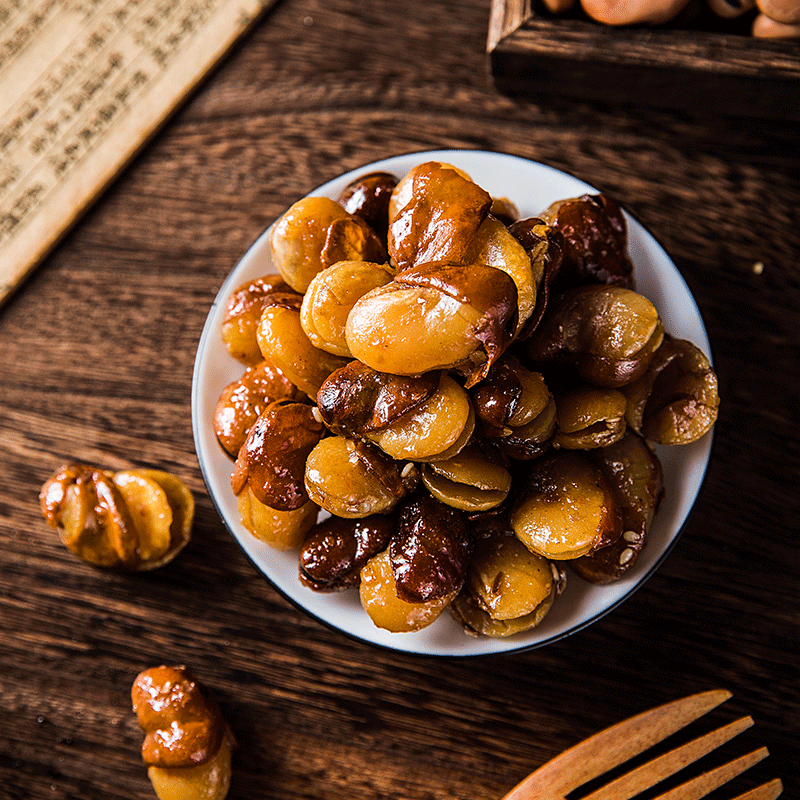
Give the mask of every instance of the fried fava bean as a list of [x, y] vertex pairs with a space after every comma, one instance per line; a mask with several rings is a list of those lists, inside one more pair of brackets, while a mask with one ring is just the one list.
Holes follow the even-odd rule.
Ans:
[[527, 631], [537, 627], [550, 610], [557, 595], [554, 590], [535, 610], [524, 616], [515, 618], [499, 620], [493, 618], [482, 608], [477, 599], [471, 592], [463, 591], [453, 599], [449, 607], [452, 615], [468, 635], [479, 636], [487, 636], [495, 638], [503, 638]]
[[289, 550], [301, 547], [307, 534], [316, 523], [319, 513], [319, 508], [311, 499], [294, 510], [283, 511], [272, 508], [256, 498], [250, 486], [244, 486], [236, 497], [241, 523], [254, 537], [278, 550]]
[[[190, 541], [195, 505], [193, 495], [186, 484], [174, 474], [166, 471], [146, 468], [117, 471], [112, 478], [120, 491], [131, 513], [139, 535], [139, 553], [141, 560], [138, 570], [151, 570], [169, 563]], [[159, 535], [159, 546], [153, 547], [154, 531], [159, 529], [168, 520], [168, 545], [164, 546], [164, 539]], [[164, 508], [161, 501], [162, 491], [169, 508], [169, 514]], [[142, 530], [149, 532], [142, 537]], [[143, 544], [143, 538], [148, 544]]]
[[507, 273], [513, 280], [517, 290], [517, 302], [518, 308], [516, 334], [523, 328], [533, 313], [536, 305], [538, 286], [543, 274], [542, 263], [532, 264], [530, 255], [504, 224], [490, 214], [481, 225], [463, 259], [465, 263], [478, 263], [497, 268]]
[[617, 580], [632, 568], [646, 543], [649, 530], [664, 493], [664, 479], [661, 464], [657, 456], [644, 439], [629, 430], [622, 439], [608, 446], [592, 452], [592, 460], [599, 466], [613, 494], [621, 513], [623, 533], [616, 541], [589, 554], [570, 562], [570, 566], [583, 579], [593, 583], [604, 584]]
[[420, 171], [428, 170], [433, 163], [444, 169], [452, 170], [466, 180], [471, 181], [472, 179], [468, 173], [449, 163], [436, 161], [438, 162], [426, 162], [418, 165], [401, 177], [394, 189], [390, 199], [389, 210], [389, 219], [390, 223], [394, 220], [402, 209], [409, 204], [412, 198], [414, 177]]
[[363, 260], [381, 263], [387, 259], [385, 249], [377, 235], [363, 219], [347, 212], [340, 204], [326, 197], [307, 197], [292, 205], [276, 222], [270, 235], [270, 246], [273, 263], [287, 284], [297, 292], [304, 293], [314, 276], [323, 269], [338, 261], [349, 260]]
[[237, 497], [248, 487], [258, 501], [278, 511], [292, 511], [300, 508], [309, 501], [304, 481], [306, 460], [309, 454], [323, 436], [324, 427], [314, 414], [314, 409], [308, 404], [285, 400], [272, 402], [258, 418], [251, 429], [237, 457], [231, 479], [232, 490]]
[[551, 608], [556, 597], [563, 589], [566, 578], [563, 572], [546, 559], [532, 552], [518, 538], [502, 533], [498, 533], [477, 541], [470, 564], [464, 588], [451, 604], [451, 612], [469, 634], [504, 637], [532, 629], [541, 623]]
[[418, 631], [432, 624], [449, 604], [454, 595], [450, 595], [422, 602], [409, 602], [398, 596], [394, 574], [388, 550], [384, 550], [366, 563], [360, 572], [359, 593], [361, 605], [375, 626], [393, 632], [411, 632]]
[[396, 522], [393, 516], [378, 514], [359, 519], [348, 520], [332, 516], [316, 524], [307, 537], [299, 554], [299, 574], [302, 583], [317, 592], [334, 592], [344, 590], [359, 583], [361, 570], [368, 560], [385, 549], [394, 530]]
[[346, 359], [315, 347], [303, 329], [301, 319], [302, 298], [298, 295], [274, 295], [265, 306], [257, 328], [257, 338], [263, 357], [278, 367], [289, 380], [313, 399], [325, 379], [335, 370], [347, 363]]
[[82, 463], [71, 463], [63, 466], [43, 485], [40, 494], [41, 509], [46, 522], [57, 530], [63, 544], [73, 553], [94, 566], [138, 571], [155, 569], [171, 561], [190, 540], [194, 511], [193, 495], [184, 482], [169, 472], [151, 469], [136, 469], [113, 472]]
[[586, 194], [579, 197], [555, 202], [539, 216], [563, 236], [563, 258], [558, 279], [561, 289], [586, 284], [616, 285], [627, 288], [633, 288], [633, 265], [628, 254], [627, 223], [620, 207], [613, 199], [601, 194], [594, 195]]
[[655, 354], [646, 373], [637, 381], [623, 388], [627, 401], [627, 420], [630, 427], [650, 440], [665, 445], [688, 444], [699, 439], [710, 430], [716, 421], [720, 402], [717, 377], [706, 355], [694, 344], [686, 340], [667, 338]]
[[527, 476], [524, 487], [510, 514], [510, 525], [517, 537], [531, 550], [546, 558], [557, 560], [573, 559], [591, 552], [618, 539], [622, 532], [621, 514], [610, 488], [602, 474], [582, 451], [561, 451], [535, 461]]
[[556, 428], [556, 408], [554, 400], [541, 374], [526, 369], [516, 358], [506, 355], [492, 367], [486, 378], [471, 389], [470, 393], [483, 435], [497, 443], [503, 452], [513, 458], [527, 460], [542, 454], [551, 444]]
[[477, 264], [428, 263], [397, 274], [392, 282], [370, 292], [356, 302], [347, 320], [346, 341], [353, 356], [376, 370], [401, 375], [414, 375], [440, 369], [460, 367], [468, 374], [468, 386], [481, 379], [510, 343], [516, 329], [517, 309], [517, 292], [513, 280], [502, 270]]
[[[321, 439], [308, 455], [305, 466], [305, 487], [310, 499], [322, 508], [339, 517], [346, 518], [361, 518], [390, 511], [405, 492], [400, 475], [400, 465], [386, 458], [395, 474], [393, 481], [383, 482], [384, 473], [372, 472], [361, 458], [355, 441], [341, 436], [332, 436]], [[393, 490], [400, 486], [400, 494]]]
[[390, 202], [398, 181], [396, 177], [390, 173], [381, 171], [376, 171], [359, 176], [344, 189], [338, 200], [346, 211], [363, 219], [369, 224], [382, 240], [386, 240], [390, 220], [389, 215]]
[[637, 379], [643, 375], [664, 337], [664, 326], [653, 303], [641, 294], [621, 287], [596, 285], [580, 287], [569, 291], [551, 301], [541, 323], [525, 343], [527, 357], [535, 364], [565, 366], [574, 369], [583, 381], [603, 387], [618, 388]]
[[411, 181], [411, 195], [407, 203], [399, 210], [390, 223], [388, 239], [388, 249], [393, 263], [401, 270], [436, 261], [445, 261], [457, 264], [462, 263], [473, 238], [491, 210], [492, 198], [488, 193], [461, 172], [439, 162], [427, 162], [415, 168]]
[[354, 360], [329, 375], [318, 391], [316, 399], [322, 419], [330, 430], [351, 437], [360, 437], [388, 426], [414, 410], [430, 399], [440, 386], [441, 380], [439, 373], [432, 372], [417, 376], [399, 376], [375, 370], [360, 361]]
[[394, 272], [389, 266], [365, 261], [342, 261], [334, 264], [317, 274], [311, 282], [303, 298], [300, 315], [302, 328], [315, 347], [339, 356], [351, 357], [345, 337], [345, 330], [347, 319], [353, 306], [359, 299], [370, 291], [386, 284], [392, 280]]
[[445, 504], [461, 510], [470, 512], [485, 511], [499, 506], [507, 497], [511, 488], [511, 473], [500, 461], [497, 453], [490, 454], [475, 445], [469, 445], [449, 459], [423, 464], [421, 470], [422, 481], [434, 497]]
[[409, 412], [378, 429], [365, 431], [364, 437], [376, 445], [389, 456], [399, 461], [425, 461], [448, 458], [461, 450], [467, 443], [475, 427], [475, 416], [466, 391], [454, 380], [445, 373], [440, 373], [438, 388], [429, 398]]
[[256, 365], [262, 358], [256, 335], [257, 326], [266, 300], [272, 293], [291, 291], [290, 287], [278, 275], [268, 275], [246, 283], [236, 289], [228, 299], [222, 325], [222, 338], [226, 348], [233, 357], [247, 365]]
[[404, 503], [399, 510], [397, 530], [389, 545], [389, 553], [398, 597], [408, 602], [418, 603], [450, 597], [459, 591], [465, 578], [473, 543], [466, 516], [463, 512], [446, 505], [422, 491]]
[[557, 428], [553, 441], [555, 447], [586, 450], [607, 446], [623, 437], [626, 430], [625, 414], [627, 407], [625, 395], [621, 391], [590, 386], [580, 386], [556, 394], [556, 410]]
[[226, 386], [221, 394], [216, 406], [213, 419], [214, 430], [218, 441], [227, 454], [235, 458], [254, 422], [270, 402], [282, 399], [299, 400], [305, 394], [292, 384], [280, 370], [268, 361], [262, 359], [258, 364], [248, 368], [240, 378]]
[[223, 800], [228, 793], [231, 777], [231, 752], [235, 746], [233, 736], [223, 719], [218, 705], [208, 690], [183, 666], [162, 666], [142, 671], [135, 680], [131, 692], [132, 705], [140, 725], [146, 733], [141, 754], [153, 787], [160, 800], [194, 800], [201, 797], [208, 800]]

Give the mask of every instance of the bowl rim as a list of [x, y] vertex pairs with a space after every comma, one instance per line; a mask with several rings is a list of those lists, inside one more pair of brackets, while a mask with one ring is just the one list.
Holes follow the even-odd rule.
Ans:
[[[478, 651], [431, 652], [425, 649], [406, 646], [399, 647], [355, 632], [316, 612], [286, 590], [259, 564], [229, 523], [225, 511], [212, 488], [210, 468], [202, 454], [205, 448], [201, 438], [202, 426], [210, 424], [201, 419], [199, 410], [200, 376], [209, 341], [214, 332], [215, 311], [242, 282], [235, 276], [239, 267], [266, 245], [270, 231], [279, 214], [252, 242], [224, 279], [207, 314], [198, 344], [194, 362], [191, 391], [191, 416], [196, 455], [208, 494], [223, 525], [258, 573], [290, 604], [327, 628], [350, 639], [378, 649], [424, 658], [441, 658], [466, 659], [494, 657], [530, 651], [565, 639], [587, 628], [617, 608], [643, 586], [663, 564], [678, 542], [695, 511], [707, 474], [714, 447], [714, 428], [697, 443], [704, 447], [702, 468], [696, 473], [691, 502], [658, 556], [621, 595], [599, 610], [564, 629], [540, 640], [515, 642], [515, 636], [499, 639], [484, 636], [478, 639], [513, 645]], [[370, 171], [383, 170], [390, 171], [393, 164], [413, 159], [420, 163], [431, 160], [457, 161], [464, 157], [520, 163], [580, 183], [584, 192], [603, 193], [601, 189], [587, 183], [571, 173], [528, 158], [502, 152], [477, 149], [411, 150], [369, 163], [345, 172], [325, 182], [308, 193], [305, 197], [330, 194], [332, 186], [344, 185], [351, 180]], [[691, 291], [680, 270], [653, 234], [631, 211], [621, 206], [629, 223], [633, 222], [673, 269], [672, 280], [678, 281], [691, 303], [690, 311], [694, 317], [703, 341], [698, 344], [713, 363], [711, 347], [702, 314]]]

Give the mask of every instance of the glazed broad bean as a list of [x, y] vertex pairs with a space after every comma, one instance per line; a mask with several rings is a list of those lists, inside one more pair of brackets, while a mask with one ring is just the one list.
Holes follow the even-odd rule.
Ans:
[[347, 519], [331, 516], [315, 525], [309, 533], [300, 551], [299, 560], [299, 571], [301, 582], [318, 592], [329, 592], [342, 591], [359, 583], [361, 570], [368, 560], [385, 549], [395, 528], [395, 519], [392, 515], [377, 514], [358, 519]]
[[348, 212], [365, 220], [384, 242], [386, 239], [390, 218], [390, 203], [398, 182], [396, 177], [390, 173], [378, 171], [360, 176], [345, 187], [338, 199], [339, 204]]
[[394, 265], [401, 270], [432, 262], [443, 261], [461, 264], [478, 230], [488, 215], [492, 205], [492, 197], [462, 172], [438, 162], [428, 162], [416, 168], [411, 180], [409, 199], [397, 212], [390, 222], [388, 237], [388, 251]]
[[265, 359], [257, 364], [247, 368], [240, 378], [226, 386], [219, 398], [214, 413], [214, 428], [217, 439], [222, 447], [232, 458], [236, 457], [252, 425], [269, 403], [281, 399], [300, 399], [305, 395], [276, 367]]
[[618, 388], [642, 376], [664, 338], [664, 327], [657, 310], [649, 299], [631, 289], [610, 285], [589, 285], [571, 289], [551, 301], [540, 325], [525, 344], [527, 359], [543, 367], [557, 365], [572, 369], [584, 382], [608, 388]]
[[469, 445], [449, 459], [435, 461], [422, 465], [421, 472], [422, 481], [433, 496], [447, 505], [466, 511], [485, 511], [499, 506], [507, 497], [511, 488], [512, 475], [502, 463], [498, 453], [485, 450], [475, 445]]
[[483, 435], [497, 444], [504, 453], [512, 458], [526, 460], [541, 455], [551, 444], [556, 428], [556, 409], [554, 400], [541, 374], [527, 369], [515, 358], [506, 356], [492, 368], [485, 379], [472, 388], [470, 393]]
[[76, 462], [63, 465], [43, 485], [40, 494], [41, 511], [47, 523], [58, 531], [62, 543], [73, 553], [93, 566], [138, 571], [156, 569], [171, 561], [190, 540], [195, 507], [193, 495], [186, 484], [172, 473], [155, 469], [105, 470], [92, 465]]
[[206, 687], [184, 666], [161, 666], [143, 671], [136, 678], [131, 690], [132, 707], [146, 736], [142, 746], [142, 759], [148, 768], [148, 775], [159, 800], [224, 800], [228, 793], [231, 780], [231, 753], [235, 746], [234, 737], [223, 719], [217, 703]]
[[302, 328], [314, 346], [338, 356], [352, 357], [346, 341], [345, 331], [348, 317], [354, 304], [368, 292], [390, 282], [394, 273], [390, 266], [364, 261], [340, 261], [323, 270], [312, 279], [302, 301], [300, 316]]
[[685, 340], [667, 338], [656, 352], [645, 373], [635, 382], [622, 388], [627, 398], [627, 420], [631, 428], [652, 441], [666, 445], [688, 444], [702, 437], [715, 423], [720, 402], [717, 377], [706, 355], [694, 344]]
[[323, 436], [324, 428], [311, 405], [304, 403], [284, 400], [272, 402], [256, 420], [238, 454], [231, 479], [232, 489], [237, 497], [247, 486], [259, 502], [279, 511], [293, 511], [304, 505], [309, 499], [305, 486], [305, 472], [308, 456]]
[[556, 447], [570, 449], [587, 450], [608, 445], [618, 440], [625, 434], [626, 428], [625, 416], [627, 404], [625, 395], [620, 390], [589, 386], [581, 386], [558, 393], [556, 397], [556, 411], [557, 429], [552, 443]]
[[276, 365], [290, 381], [313, 399], [324, 380], [335, 370], [346, 363], [346, 359], [314, 346], [303, 329], [301, 318], [302, 297], [296, 294], [280, 294], [272, 297], [265, 306], [257, 326], [257, 339], [263, 358]]
[[[390, 511], [397, 503], [399, 498], [360, 458], [355, 441], [341, 436], [330, 436], [320, 440], [308, 455], [305, 464], [305, 487], [310, 499], [330, 513], [343, 518], [359, 518]], [[399, 466], [394, 466], [397, 478], [389, 485], [402, 486]]]
[[453, 614], [469, 634], [503, 637], [529, 630], [540, 624], [552, 607], [553, 603], [565, 586], [566, 574], [545, 558], [531, 551], [515, 536], [502, 532], [478, 540], [470, 564], [464, 589], [454, 600], [451, 606]]
[[273, 263], [286, 283], [298, 292], [304, 293], [311, 281], [318, 272], [334, 263], [344, 260], [362, 260], [382, 262], [386, 259], [385, 249], [377, 235], [363, 219], [347, 212], [340, 204], [326, 197], [309, 197], [295, 203], [275, 224], [270, 235], [270, 244]]
[[622, 533], [622, 520], [620, 511], [609, 486], [599, 469], [581, 452], [563, 450], [534, 462], [522, 484], [522, 494], [511, 509], [510, 524], [517, 537], [532, 551], [552, 560], [569, 560], [588, 554], [618, 539]]
[[290, 287], [278, 275], [267, 275], [252, 281], [248, 282], [236, 289], [228, 299], [222, 326], [222, 338], [228, 352], [234, 357], [248, 366], [257, 364], [263, 357], [257, 341], [256, 330], [266, 301], [271, 294], [291, 291]]
[[510, 343], [516, 330], [517, 310], [517, 292], [513, 280], [502, 270], [486, 265], [431, 262], [399, 272], [391, 282], [366, 294], [355, 303], [347, 320], [346, 341], [352, 356], [377, 370], [402, 375], [414, 375], [440, 369], [463, 368], [468, 374], [468, 385], [481, 379]]

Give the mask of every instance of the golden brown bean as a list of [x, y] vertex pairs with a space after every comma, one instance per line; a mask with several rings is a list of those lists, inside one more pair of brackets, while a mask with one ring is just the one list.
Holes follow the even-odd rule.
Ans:
[[390, 223], [394, 220], [402, 209], [409, 204], [412, 198], [414, 177], [417, 173], [426, 171], [434, 164], [443, 169], [453, 170], [464, 179], [468, 181], [472, 180], [469, 174], [451, 164], [444, 162], [426, 162], [418, 165], [403, 176], [401, 178], [393, 190], [389, 205], [389, 219]]
[[308, 404], [285, 400], [271, 403], [258, 418], [249, 433], [237, 457], [231, 479], [232, 490], [237, 496], [248, 487], [259, 502], [279, 511], [294, 511], [307, 503], [309, 498], [304, 484], [306, 459], [324, 433], [324, 427], [314, 414], [314, 409]]
[[244, 284], [236, 289], [228, 299], [222, 325], [222, 338], [226, 348], [233, 357], [247, 365], [256, 365], [262, 358], [256, 335], [256, 329], [267, 298], [275, 292], [285, 293], [292, 290], [279, 275], [267, 275]]
[[461, 173], [438, 162], [428, 162], [415, 168], [412, 180], [411, 195], [408, 201], [393, 218], [389, 228], [388, 248], [393, 264], [401, 270], [436, 261], [445, 261], [457, 264], [462, 263], [473, 238], [488, 214], [492, 204], [492, 198], [487, 192]]
[[466, 515], [460, 511], [446, 505], [423, 491], [403, 502], [399, 511], [396, 531], [389, 544], [391, 564], [394, 575], [397, 595], [405, 601], [417, 603], [452, 596], [459, 591], [465, 578], [473, 543]]
[[539, 216], [561, 234], [563, 251], [562, 261], [556, 281], [558, 292], [582, 284], [611, 284], [633, 289], [633, 266], [628, 253], [627, 223], [620, 207], [615, 201], [601, 194], [587, 195], [555, 202]]
[[634, 566], [640, 552], [646, 544], [650, 526], [664, 494], [664, 481], [662, 468], [657, 456], [642, 438], [630, 431], [621, 440], [609, 446], [592, 452], [592, 460], [599, 466], [613, 494], [621, 513], [623, 533], [616, 541], [569, 563], [575, 572], [585, 580], [595, 583], [605, 584], [619, 579]]
[[341, 260], [364, 260], [382, 263], [386, 257], [385, 250], [376, 233], [360, 218], [348, 213], [341, 205], [326, 197], [308, 197], [295, 203], [276, 222], [270, 235], [270, 244], [273, 263], [285, 281], [297, 292], [304, 293], [314, 276], [323, 269]]
[[498, 535], [478, 541], [470, 563], [467, 580], [467, 586], [484, 610], [494, 619], [501, 620], [518, 618], [528, 615], [549, 598], [553, 588], [553, 573], [548, 560], [533, 553], [514, 536]]
[[442, 502], [455, 508], [470, 512], [485, 511], [498, 506], [506, 499], [511, 487], [511, 475], [507, 468], [501, 464], [497, 453], [490, 454], [473, 445], [469, 445], [456, 455], [446, 460], [439, 460], [423, 465], [421, 470], [422, 480], [433, 496]]
[[626, 428], [625, 414], [627, 407], [626, 397], [620, 390], [583, 386], [558, 393], [556, 397], [556, 407], [557, 429], [553, 441], [555, 447], [586, 450], [607, 446], [620, 439], [625, 434]]
[[332, 372], [347, 363], [346, 359], [315, 347], [303, 330], [300, 314], [301, 303], [297, 297], [282, 296], [272, 300], [264, 309], [257, 328], [257, 339], [264, 358], [274, 364], [296, 386], [311, 398], [315, 397], [321, 385]]
[[288, 550], [302, 546], [307, 534], [316, 523], [320, 508], [310, 500], [296, 509], [285, 511], [274, 509], [257, 499], [249, 486], [245, 486], [237, 496], [237, 505], [242, 525], [256, 538], [279, 550]]
[[472, 388], [470, 395], [481, 423], [481, 431], [485, 436], [498, 444], [504, 453], [516, 459], [528, 459], [541, 455], [551, 443], [556, 427], [556, 409], [554, 400], [541, 374], [525, 369], [516, 358], [506, 355], [494, 365], [485, 379]]
[[752, 35], [757, 38], [780, 39], [795, 39], [800, 38], [800, 23], [791, 24], [778, 22], [774, 20], [765, 14], [761, 13], [754, 18], [752, 25]]
[[410, 632], [420, 630], [432, 624], [452, 600], [452, 595], [442, 597], [424, 602], [409, 602], [398, 597], [394, 574], [387, 549], [371, 558], [361, 570], [359, 592], [362, 607], [376, 626], [393, 632]]
[[162, 566], [172, 560], [189, 541], [194, 514], [194, 499], [188, 487], [176, 476], [161, 470], [137, 469], [112, 472], [81, 463], [63, 465], [43, 486], [40, 495], [41, 512], [49, 525], [57, 530], [64, 545], [72, 552], [93, 566], [135, 570], [150, 570]]
[[208, 690], [183, 666], [162, 666], [142, 671], [135, 680], [131, 692], [133, 709], [145, 734], [141, 757], [148, 768], [148, 775], [159, 800], [195, 800], [200, 797], [209, 800], [222, 800], [228, 794], [231, 778], [231, 752], [235, 743], [216, 702]]
[[427, 460], [439, 456], [446, 457], [444, 453], [453, 454], [452, 448], [466, 445], [465, 435], [470, 435], [474, 426], [474, 412], [465, 390], [446, 374], [441, 373], [438, 388], [431, 397], [408, 413], [379, 429], [364, 433], [365, 437], [394, 459], [413, 461]]
[[316, 592], [327, 592], [342, 591], [359, 583], [361, 570], [368, 560], [385, 549], [395, 528], [396, 522], [394, 516], [381, 514], [359, 519], [347, 520], [332, 516], [315, 525], [304, 542], [299, 559], [299, 573], [302, 582]]
[[478, 541], [469, 568], [465, 586], [449, 608], [468, 634], [506, 637], [532, 629], [541, 623], [566, 584], [566, 576], [564, 571], [542, 557], [532, 552], [514, 536], [499, 532]]
[[546, 558], [560, 560], [576, 558], [618, 539], [622, 532], [621, 514], [610, 489], [600, 471], [579, 451], [558, 451], [555, 455], [537, 460], [532, 467], [525, 484], [521, 499], [515, 503], [510, 516], [511, 527], [520, 540], [531, 550]]
[[340, 261], [319, 272], [310, 283], [302, 302], [300, 319], [302, 327], [312, 344], [316, 347], [339, 356], [352, 357], [346, 342], [345, 331], [347, 319], [353, 306], [359, 299], [370, 291], [391, 282], [394, 273], [389, 266], [365, 261]]
[[353, 356], [376, 370], [401, 375], [415, 375], [438, 369], [463, 366], [469, 375], [468, 384], [480, 380], [509, 344], [516, 328], [517, 301], [515, 284], [503, 270], [476, 264], [467, 266], [441, 263], [425, 265], [399, 273], [391, 283], [370, 292], [355, 303], [347, 321], [346, 338], [349, 349]]
[[398, 497], [370, 472], [359, 456], [354, 441], [341, 436], [331, 436], [321, 440], [308, 455], [305, 467], [305, 487], [311, 500], [330, 513], [343, 518], [361, 518], [390, 511], [397, 503]]
[[539, 326], [525, 343], [527, 355], [535, 364], [571, 367], [584, 382], [609, 388], [617, 388], [633, 381], [643, 375], [664, 337], [664, 326], [654, 305], [649, 299], [629, 289], [613, 286], [588, 285], [569, 291], [551, 301]]
[[378, 171], [359, 176], [347, 186], [337, 200], [348, 212], [364, 219], [384, 242], [386, 239], [389, 223], [389, 211], [392, 195], [398, 182], [395, 176], [387, 172]]
[[269, 362], [263, 359], [257, 365], [247, 368], [242, 377], [226, 386], [221, 394], [214, 412], [213, 424], [217, 440], [229, 456], [235, 458], [245, 439], [249, 430], [267, 405], [277, 399], [299, 399], [305, 395], [287, 379], [279, 369]]
[[653, 25], [661, 25], [677, 17], [688, 4], [690, 0], [660, 0], [653, 2], [646, 0], [638, 0], [622, 3], [615, 0], [581, 0], [581, 4], [585, 12], [596, 21], [609, 25], [619, 26], [645, 23]]
[[717, 377], [708, 359], [697, 346], [686, 340], [668, 338], [657, 351], [646, 373], [634, 383], [622, 388], [627, 400], [627, 420], [630, 427], [650, 440], [665, 445], [678, 445], [691, 443], [706, 434], [716, 422], [720, 402]]
[[386, 427], [419, 407], [437, 391], [441, 381], [439, 373], [432, 372], [417, 376], [400, 376], [377, 371], [357, 360], [353, 360], [330, 375], [321, 386], [317, 396], [317, 405], [323, 420], [331, 431], [357, 438]]
[[513, 280], [517, 289], [518, 317], [515, 334], [519, 333], [533, 313], [537, 301], [538, 282], [541, 278], [541, 273], [535, 274], [529, 254], [503, 223], [490, 215], [481, 225], [464, 257], [465, 264], [478, 263], [497, 268], [507, 273]]

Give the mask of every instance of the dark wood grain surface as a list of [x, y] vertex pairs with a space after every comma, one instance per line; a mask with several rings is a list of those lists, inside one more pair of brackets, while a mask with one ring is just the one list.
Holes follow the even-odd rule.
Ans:
[[[789, 797], [798, 797], [798, 596], [800, 285], [800, 161], [796, 129], [779, 121], [753, 123], [717, 115], [645, 111], [633, 99], [623, 107], [503, 97], [493, 86], [486, 65], [489, 0], [383, 2], [282, 0], [145, 150], [0, 313], [0, 798], [153, 798], [139, 752], [143, 736], [130, 709], [130, 685], [139, 670], [162, 663], [186, 663], [212, 687], [238, 740], [230, 798], [454, 798], [494, 800], [547, 759], [596, 730], [656, 704], [700, 690], [724, 686], [735, 694], [711, 721], [751, 713], [757, 723], [727, 753], [768, 745], [772, 756], [735, 784], [740, 791], [778, 774]], [[207, 312], [225, 276], [263, 228], [294, 200], [341, 172], [392, 154], [449, 147], [494, 150], [534, 159], [572, 173], [618, 198], [663, 242], [695, 294], [709, 333], [723, 398], [710, 468], [697, 505], [679, 543], [657, 574], [623, 606], [567, 640], [534, 651], [472, 660], [433, 659], [380, 650], [328, 630], [289, 604], [260, 576], [224, 529], [204, 488], [191, 437], [190, 394], [194, 355]], [[69, 554], [39, 515], [38, 489], [62, 461], [75, 458], [112, 468], [151, 465], [184, 477], [197, 497], [193, 542], [172, 564], [156, 572], [130, 576], [95, 571]]]

